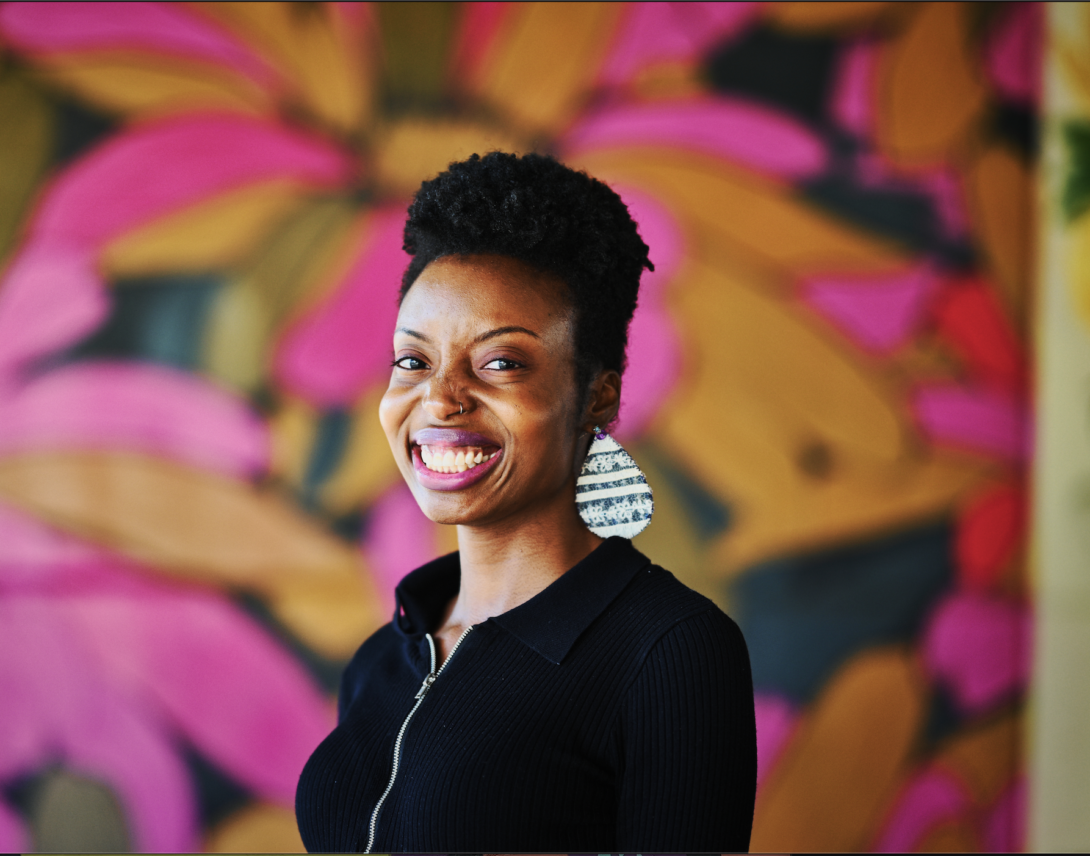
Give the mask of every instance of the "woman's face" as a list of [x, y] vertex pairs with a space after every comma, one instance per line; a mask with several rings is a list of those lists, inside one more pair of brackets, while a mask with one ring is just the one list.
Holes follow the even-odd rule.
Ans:
[[389, 386], [380, 404], [380, 419], [401, 471], [427, 517], [440, 523], [484, 526], [523, 519], [567, 501], [574, 508], [575, 460], [584, 453], [588, 438], [579, 411], [580, 397], [576, 388], [573, 314], [563, 282], [506, 256], [478, 255], [440, 258], [427, 266], [407, 293], [400, 308], [394, 340], [394, 365]]

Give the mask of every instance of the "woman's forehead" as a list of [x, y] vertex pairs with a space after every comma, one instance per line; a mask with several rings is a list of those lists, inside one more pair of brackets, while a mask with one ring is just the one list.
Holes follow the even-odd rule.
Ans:
[[566, 286], [558, 277], [537, 270], [516, 259], [491, 255], [447, 256], [433, 262], [426, 267], [404, 297], [399, 315], [399, 327], [409, 322], [452, 330], [517, 326], [529, 329], [541, 336], [559, 326], [566, 329], [570, 324], [572, 312]]

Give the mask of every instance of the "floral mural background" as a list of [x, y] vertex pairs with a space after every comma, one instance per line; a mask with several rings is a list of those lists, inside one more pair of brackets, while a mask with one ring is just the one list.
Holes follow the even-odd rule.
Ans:
[[390, 615], [394, 583], [417, 564], [456, 547], [453, 533], [422, 518], [392, 462], [374, 410], [387, 378], [404, 209], [419, 181], [477, 150], [548, 151], [612, 184], [629, 204], [654, 259], [634, 322], [619, 433], [656, 488], [657, 519], [636, 545], [734, 615], [747, 634], [756, 678], [760, 777], [753, 850], [1020, 850], [1025, 838], [1023, 719], [1032, 633], [1025, 555], [1034, 210], [1043, 6], [1028, 3], [220, 4], [135, 3], [0, 4], [0, 850], [294, 850], [293, 786], [306, 757], [332, 725], [338, 671], [362, 639]]

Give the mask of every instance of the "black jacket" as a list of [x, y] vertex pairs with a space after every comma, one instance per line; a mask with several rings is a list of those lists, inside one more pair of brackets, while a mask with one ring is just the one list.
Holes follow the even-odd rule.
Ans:
[[[474, 626], [461, 641], [427, 691], [416, 699], [431, 669], [429, 638], [459, 587], [459, 554], [444, 556], [410, 573], [398, 587], [396, 617], [363, 644], [344, 673], [339, 704], [340, 724], [316, 750], [301, 773], [295, 810], [303, 840], [310, 851], [365, 850], [374, 809], [387, 791], [376, 820], [372, 852], [723, 852], [748, 850], [756, 783], [756, 748], [752, 684], [747, 650], [739, 629], [715, 605], [648, 560], [626, 540], [613, 537], [543, 591], [515, 609]], [[396, 739], [403, 729], [396, 776], [390, 786]]]

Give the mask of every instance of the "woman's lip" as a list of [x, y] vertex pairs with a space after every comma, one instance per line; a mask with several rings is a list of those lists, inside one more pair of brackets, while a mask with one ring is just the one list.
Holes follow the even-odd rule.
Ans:
[[428, 469], [420, 456], [419, 446], [414, 445], [411, 450], [414, 467], [419, 483], [426, 488], [439, 491], [454, 491], [463, 489], [483, 478], [498, 462], [502, 456], [502, 450], [491, 458], [463, 472], [447, 473], [440, 473]]
[[446, 446], [457, 447], [461, 446], [486, 447], [497, 447], [501, 445], [493, 439], [477, 433], [461, 429], [439, 428], [424, 428], [412, 435], [410, 439], [413, 445]]

